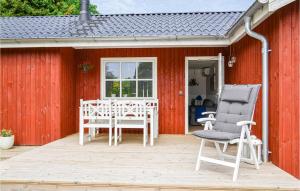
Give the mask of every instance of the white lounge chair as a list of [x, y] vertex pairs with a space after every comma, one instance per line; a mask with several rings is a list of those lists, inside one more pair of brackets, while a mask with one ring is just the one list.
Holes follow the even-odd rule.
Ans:
[[113, 145], [112, 144], [112, 132], [113, 126], [112, 111], [112, 107], [111, 100], [92, 100], [86, 101], [80, 100], [80, 115], [79, 144], [82, 145], [84, 144], [84, 129], [87, 128], [89, 129], [89, 134], [88, 138], [90, 142], [94, 136], [95, 138], [95, 133], [96, 129], [102, 129], [100, 128], [108, 129], [109, 133], [109, 146]]
[[[253, 115], [258, 94], [261, 85], [225, 85], [222, 92], [215, 117], [209, 113], [210, 117], [198, 119], [198, 122], [205, 123], [205, 129], [203, 130], [194, 132], [193, 135], [201, 138], [201, 142], [195, 170], [199, 171], [201, 161], [204, 161], [234, 168], [233, 181], [237, 179], [240, 162], [240, 160], [250, 162], [249, 159], [241, 157], [244, 142], [249, 145], [253, 162], [258, 170], [259, 167], [254, 147], [250, 136], [251, 126], [256, 124], [253, 120]], [[211, 158], [203, 156], [202, 152], [206, 141], [214, 142], [214, 144], [221, 160]], [[236, 156], [229, 155], [222, 152], [220, 148], [220, 143], [225, 145], [238, 143], [238, 148]], [[223, 160], [226, 158], [235, 159], [235, 162], [230, 162]]]
[[[143, 144], [145, 147], [147, 142], [148, 136], [147, 114], [146, 107], [146, 101], [144, 100], [116, 100], [115, 102], [114, 100], [115, 114], [115, 145], [117, 145], [118, 141], [122, 142], [122, 129], [125, 128], [135, 129], [135, 128], [139, 129], [143, 129]], [[118, 128], [119, 130], [119, 136], [118, 133]]]

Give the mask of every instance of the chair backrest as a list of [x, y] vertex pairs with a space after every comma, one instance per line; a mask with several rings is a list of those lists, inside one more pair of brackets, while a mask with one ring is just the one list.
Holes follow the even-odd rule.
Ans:
[[146, 101], [146, 109], [147, 109], [150, 108], [148, 109], [155, 108], [157, 111], [158, 112], [159, 107], [159, 103], [158, 99], [149, 99], [144, 101]]
[[115, 114], [116, 119], [133, 120], [145, 120], [146, 116], [147, 118], [146, 109], [146, 101], [144, 100], [115, 100], [113, 106], [114, 104], [114, 108]]
[[214, 125], [214, 129], [220, 131], [232, 133], [240, 133], [242, 128], [237, 126], [236, 123], [240, 121], [247, 121], [252, 120], [255, 107], [259, 91], [261, 85], [257, 84], [253, 85], [224, 85], [220, 98], [219, 103], [217, 108], [216, 119]]
[[111, 122], [112, 112], [112, 107], [111, 100], [91, 100], [85, 101], [81, 100], [80, 105], [80, 106], [82, 110], [83, 119], [96, 120], [103, 119], [110, 120]]

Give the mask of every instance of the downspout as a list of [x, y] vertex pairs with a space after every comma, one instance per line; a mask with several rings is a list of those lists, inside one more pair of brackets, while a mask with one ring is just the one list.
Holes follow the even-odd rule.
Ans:
[[263, 154], [262, 152], [263, 157], [263, 161], [266, 162], [268, 161], [268, 156], [269, 152], [268, 147], [268, 96], [269, 92], [268, 71], [268, 51], [269, 47], [267, 39], [262, 35], [255, 32], [251, 30], [251, 18], [247, 16], [245, 17], [244, 18], [245, 26], [245, 30], [248, 35], [252, 37], [261, 41], [262, 45], [262, 130]]

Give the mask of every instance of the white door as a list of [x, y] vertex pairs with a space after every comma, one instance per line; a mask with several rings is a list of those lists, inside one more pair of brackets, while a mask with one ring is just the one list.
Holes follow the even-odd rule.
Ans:
[[224, 56], [223, 58], [222, 53], [219, 53], [218, 56], [218, 99], [220, 98], [221, 92], [223, 88], [224, 84], [224, 74], [225, 76], [224, 67]]
[[224, 85], [224, 74], [225, 76], [224, 67], [224, 58], [222, 55], [222, 53], [219, 53], [218, 56], [208, 56], [190, 57], [186, 57], [185, 60], [185, 93], [186, 91], [185, 98], [185, 134], [188, 134], [189, 132], [188, 128], [189, 126], [188, 119], [188, 115], [189, 97], [188, 93], [189, 91], [188, 86], [188, 82], [189, 76], [188, 78], [189, 61], [195, 60], [197, 61], [214, 60], [218, 62], [217, 73], [218, 73], [217, 80], [217, 84], [215, 87], [217, 86], [216, 98], [218, 101], [223, 87]]

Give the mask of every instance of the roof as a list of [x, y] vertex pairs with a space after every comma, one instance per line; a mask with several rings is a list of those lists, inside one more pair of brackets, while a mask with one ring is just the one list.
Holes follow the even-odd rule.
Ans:
[[125, 14], [103, 15], [97, 15], [91, 16], [91, 22], [84, 24], [80, 24], [78, 15], [66, 16], [36, 16], [14, 17], [0, 17], [0, 23], [1, 30], [0, 35], [0, 39], [40, 39], [83, 38], [128, 37], [141, 37], [164, 36], [183, 36], [218, 37], [225, 37], [229, 31], [244, 13], [242, 12], [193, 12], [191, 13], [163, 13], [141, 14]]

